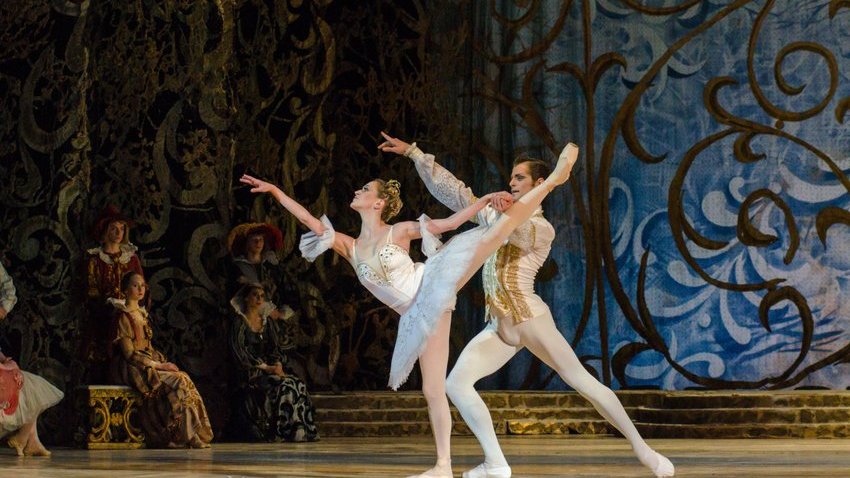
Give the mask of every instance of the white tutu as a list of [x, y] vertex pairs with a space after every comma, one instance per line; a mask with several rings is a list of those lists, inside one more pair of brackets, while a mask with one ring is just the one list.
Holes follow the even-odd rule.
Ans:
[[63, 392], [58, 389], [43, 378], [22, 370], [24, 381], [23, 386], [19, 393], [18, 407], [13, 414], [9, 415], [0, 412], [0, 438], [17, 430], [25, 424], [31, 422], [43, 411], [59, 402], [64, 396]]
[[[404, 383], [444, 312], [454, 310], [457, 292], [470, 277], [469, 265], [476, 249], [489, 226], [484, 225], [457, 235], [443, 246], [438, 238], [427, 230], [428, 216], [422, 215], [419, 220], [423, 251], [428, 258], [424, 265], [404, 269], [411, 274], [405, 281], [397, 277], [395, 282], [383, 284], [365, 282], [359, 277], [362, 284], [380, 300], [401, 314], [391, 365], [389, 385], [394, 390]], [[310, 232], [302, 235], [299, 246], [301, 253], [308, 261], [312, 261], [333, 246], [335, 234], [333, 226], [324, 214], [320, 219], [326, 230], [320, 235]]]
[[394, 391], [406, 381], [415, 363], [435, 329], [443, 312], [454, 309], [458, 290], [470, 277], [469, 264], [488, 226], [480, 226], [455, 236], [426, 261], [422, 281], [412, 304], [401, 316], [390, 371], [389, 385]]

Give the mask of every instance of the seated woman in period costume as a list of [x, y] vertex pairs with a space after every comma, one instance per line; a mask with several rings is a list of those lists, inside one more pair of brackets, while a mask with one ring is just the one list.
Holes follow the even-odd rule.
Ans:
[[168, 361], [165, 356], [154, 348], [151, 342], [153, 332], [145, 308], [139, 304], [145, 296], [146, 286], [144, 279], [140, 274], [131, 271], [121, 279], [121, 290], [126, 299], [111, 299], [110, 301], [117, 310], [117, 336], [114, 342], [118, 349], [113, 352], [112, 377], [114, 382], [131, 386], [143, 395], [139, 413], [142, 427], [152, 446], [206, 448], [214, 437], [203, 401], [191, 379], [174, 364]]
[[230, 343], [232, 353], [238, 368], [238, 384], [239, 390], [235, 415], [235, 430], [244, 431], [244, 439], [271, 441], [313, 441], [320, 438], [314, 420], [315, 411], [304, 382], [287, 369], [287, 356], [281, 352], [285, 348], [278, 323], [268, 318], [274, 307], [266, 300], [264, 288], [259, 284], [246, 284], [231, 301], [236, 314], [232, 325]]
[[[63, 393], [40, 376], [20, 370], [15, 362], [0, 351], [0, 438], [6, 437], [8, 445], [16, 451], [18, 455], [41, 456], [49, 456], [50, 452], [41, 444], [37, 431], [37, 419], [41, 412], [59, 402], [63, 397]], [[13, 282], [0, 263], [0, 321], [4, 320], [17, 301]]]

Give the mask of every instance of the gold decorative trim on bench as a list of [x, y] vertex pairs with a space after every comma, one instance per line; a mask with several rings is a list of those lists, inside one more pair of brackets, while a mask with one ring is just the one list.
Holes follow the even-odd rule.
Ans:
[[139, 393], [127, 386], [100, 385], [78, 386], [78, 401], [79, 407], [83, 412], [83, 432], [81, 437], [85, 440], [81, 445], [85, 448], [92, 449], [136, 449], [145, 447], [145, 438], [144, 434], [137, 424], [137, 413], [138, 405], [142, 397]]

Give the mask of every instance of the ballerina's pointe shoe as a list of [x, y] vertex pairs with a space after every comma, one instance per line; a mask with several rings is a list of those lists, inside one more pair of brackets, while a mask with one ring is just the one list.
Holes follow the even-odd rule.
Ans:
[[32, 447], [28, 445], [24, 450], [24, 454], [28, 456], [36, 456], [47, 457], [51, 456], [51, 452], [42, 445], [38, 444], [37, 446], [32, 446]]
[[210, 444], [202, 441], [196, 436], [190, 440], [189, 445], [190, 448], [198, 449], [202, 449], [211, 448]]
[[664, 456], [656, 452], [655, 453], [658, 461], [654, 469], [652, 470], [656, 477], [660, 478], [663, 477], [673, 477], [675, 473], [675, 468], [671, 461]]
[[508, 465], [492, 466], [486, 464], [486, 463], [482, 463], [474, 468], [463, 473], [463, 478], [510, 478], [512, 473], [511, 469]]
[[20, 442], [16, 437], [12, 437], [7, 440], [8, 446], [16, 451], [17, 456], [24, 456], [24, 450], [25, 444]]
[[578, 159], [579, 147], [573, 143], [568, 143], [560, 154], [556, 165], [552, 172], [546, 180], [546, 182], [550, 190], [557, 186], [566, 182], [569, 178], [573, 168]]
[[421, 474], [413, 475], [408, 476], [407, 478], [453, 478], [453, 475], [450, 464], [449, 466], [436, 466], [428, 470]]

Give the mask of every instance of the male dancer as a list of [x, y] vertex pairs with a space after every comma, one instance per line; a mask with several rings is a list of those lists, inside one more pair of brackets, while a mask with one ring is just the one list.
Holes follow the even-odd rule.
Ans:
[[[548, 306], [534, 292], [533, 285], [535, 276], [549, 254], [555, 235], [554, 227], [543, 216], [541, 208], [513, 232], [504, 246], [488, 258], [482, 270], [486, 300], [485, 314], [488, 324], [463, 350], [447, 380], [446, 392], [484, 449], [485, 462], [463, 474], [463, 478], [510, 478], [511, 470], [498, 443], [488, 409], [474, 388], [474, 384], [482, 378], [495, 372], [524, 347], [557, 372], [562, 379], [591, 403], [601, 415], [614, 425], [629, 441], [639, 460], [658, 477], [674, 476], [674, 468], [671, 462], [648, 446], [632, 423], [615, 394], [587, 372], [562, 334], [558, 331]], [[379, 146], [380, 150], [406, 156], [412, 159], [421, 178], [433, 196], [452, 210], [459, 211], [477, 199], [469, 187], [437, 163], [433, 155], [425, 154], [417, 147], [381, 132], [386, 141]], [[494, 204], [505, 208], [542, 182], [548, 174], [548, 165], [541, 160], [519, 159], [515, 162], [510, 181], [511, 198], [503, 197]], [[483, 224], [492, 223], [501, 212], [489, 206], [478, 214], [477, 221]]]

